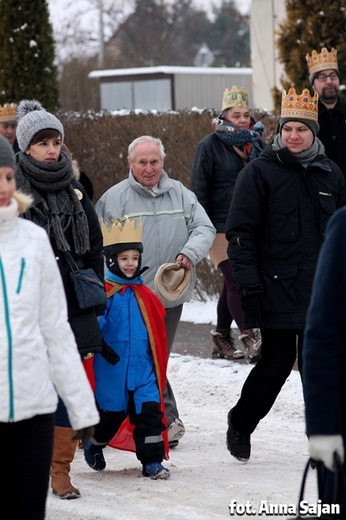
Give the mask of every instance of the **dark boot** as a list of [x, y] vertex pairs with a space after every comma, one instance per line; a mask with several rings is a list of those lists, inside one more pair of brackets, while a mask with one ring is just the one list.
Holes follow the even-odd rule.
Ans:
[[51, 485], [53, 494], [56, 495], [62, 499], [72, 499], [81, 497], [79, 490], [71, 484], [69, 473], [70, 471], [70, 465], [74, 458], [77, 442], [71, 439], [75, 431], [71, 428], [55, 427], [53, 454], [51, 472]]
[[106, 444], [99, 445], [95, 445], [90, 441], [86, 446], [84, 450], [84, 454], [85, 460], [90, 467], [96, 471], [103, 471], [106, 466], [106, 462], [104, 458], [103, 452], [103, 448], [105, 448]]
[[232, 421], [232, 410], [230, 410], [228, 414], [228, 428], [226, 436], [226, 441], [227, 447], [233, 457], [240, 461], [245, 462], [249, 460], [251, 453], [251, 438], [250, 434], [242, 433], [236, 430]]

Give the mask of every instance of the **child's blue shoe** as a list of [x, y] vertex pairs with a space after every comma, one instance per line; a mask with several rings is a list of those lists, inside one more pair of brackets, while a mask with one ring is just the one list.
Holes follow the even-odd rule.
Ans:
[[144, 465], [142, 471], [142, 475], [146, 477], [151, 477], [149, 478], [153, 480], [162, 479], [167, 479], [170, 477], [170, 473], [168, 469], [162, 466], [162, 464], [158, 462], [154, 462]]
[[103, 447], [101, 446], [95, 445], [89, 442], [84, 450], [84, 456], [87, 463], [92, 469], [96, 471], [100, 471], [104, 470], [106, 466], [106, 462], [104, 458], [103, 451]]

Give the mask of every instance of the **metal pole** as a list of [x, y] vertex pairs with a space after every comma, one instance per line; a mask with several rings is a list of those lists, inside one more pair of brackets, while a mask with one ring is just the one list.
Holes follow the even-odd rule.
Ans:
[[99, 50], [98, 63], [100, 68], [104, 68], [105, 58], [105, 54], [104, 33], [103, 12], [103, 0], [98, 0], [97, 5], [98, 3], [99, 13]]

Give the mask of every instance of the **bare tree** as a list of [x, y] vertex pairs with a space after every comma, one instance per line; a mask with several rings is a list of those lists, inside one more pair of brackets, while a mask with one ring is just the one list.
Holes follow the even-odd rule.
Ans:
[[[104, 64], [105, 43], [113, 35], [135, 8], [135, 0], [84, 0], [90, 6], [87, 11], [79, 7], [77, 3], [72, 0], [67, 5], [67, 9], [69, 16], [64, 18], [63, 22], [59, 30], [55, 31], [55, 36], [58, 59], [59, 66], [67, 60], [78, 57], [89, 58], [98, 55], [98, 65], [103, 68]], [[87, 24], [84, 22], [87, 17]]]
[[[81, 110], [84, 102], [92, 103], [92, 108], [98, 110], [99, 102], [93, 86], [92, 96], [87, 94], [92, 82], [87, 76], [91, 70], [99, 68], [122, 68], [167, 65], [193, 66], [195, 57], [202, 44], [206, 43], [215, 57], [214, 66], [241, 66], [248, 65], [250, 59], [248, 17], [239, 15], [233, 0], [222, 0], [219, 8], [214, 10], [214, 19], [210, 18], [204, 10], [196, 8], [190, 0], [85, 0], [90, 7], [90, 13], [94, 13], [94, 24], [84, 29], [80, 21], [85, 12], [76, 11], [72, 19], [63, 24], [58, 34], [58, 47], [65, 52], [59, 52], [60, 64], [61, 105], [63, 109]], [[90, 104], [84, 108], [91, 108]]]

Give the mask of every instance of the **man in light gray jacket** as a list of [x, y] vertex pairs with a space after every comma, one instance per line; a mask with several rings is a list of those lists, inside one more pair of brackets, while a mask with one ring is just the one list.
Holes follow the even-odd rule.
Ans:
[[[184, 303], [191, 299], [196, 279], [195, 265], [208, 254], [216, 232], [212, 223], [195, 195], [180, 182], [170, 178], [163, 168], [165, 156], [164, 148], [161, 140], [150, 136], [141, 136], [130, 144], [128, 150], [129, 177], [107, 190], [96, 204], [95, 208], [99, 217], [109, 224], [113, 221], [126, 215], [130, 218], [140, 218], [142, 223], [144, 251], [142, 255], [142, 265], [150, 268], [142, 274], [144, 283], [152, 289], [161, 299], [166, 309], [166, 325], [169, 353], [171, 351]], [[165, 299], [155, 291], [154, 277], [159, 268], [163, 263], [181, 262], [183, 268], [191, 271], [189, 287], [182, 296], [173, 301]], [[186, 430], [180, 419], [174, 395], [169, 382], [167, 382], [164, 397], [167, 417], [169, 444], [171, 448], [176, 447]]]

